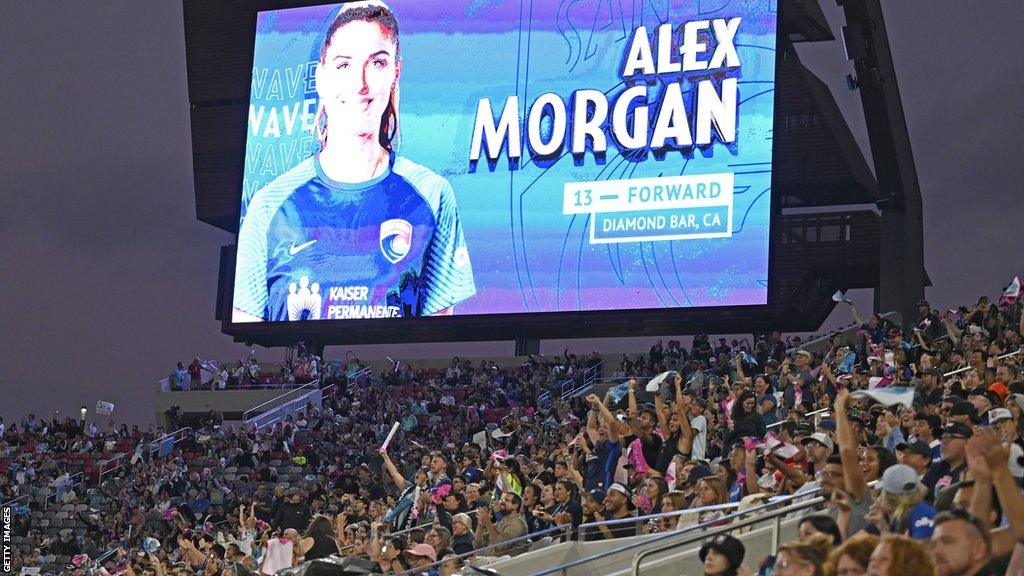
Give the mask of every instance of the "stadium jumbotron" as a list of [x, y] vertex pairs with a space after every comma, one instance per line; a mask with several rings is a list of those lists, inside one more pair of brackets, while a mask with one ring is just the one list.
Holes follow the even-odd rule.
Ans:
[[[1012, 54], [1010, 21], [946, 0], [919, 9], [873, 0], [734, 0], [637, 3], [437, 0], [185, 0], [157, 5], [11, 5], [0, 29], [13, 86], [44, 87], [29, 97], [0, 95], [12, 114], [2, 179], [17, 195], [0, 230], [13, 258], [3, 296], [11, 304], [0, 417], [0, 574], [95, 576], [393, 575], [398, 576], [949, 576], [1024, 575], [1024, 297], [1012, 242], [1024, 205], [1000, 190], [1023, 177], [1008, 124], [972, 113], [981, 92], [992, 109], [1022, 107], [1004, 78], [976, 65], [972, 53]], [[934, 37], [973, 50], [934, 56]], [[46, 170], [26, 150], [46, 134]], [[933, 78], [954, 66], [958, 77], [936, 95]], [[985, 146], [947, 146], [951, 134]]]

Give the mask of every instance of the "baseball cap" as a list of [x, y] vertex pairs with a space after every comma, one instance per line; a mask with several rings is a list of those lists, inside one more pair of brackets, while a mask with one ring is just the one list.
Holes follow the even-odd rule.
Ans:
[[417, 544], [411, 548], [404, 551], [405, 555], [426, 557], [432, 562], [436, 562], [436, 551], [430, 544], [420, 543], [422, 544]]
[[794, 431], [794, 435], [802, 435], [809, 436], [815, 432], [814, 426], [810, 423], [802, 422], [797, 425]]
[[994, 424], [1006, 420], [1012, 420], [1012, 414], [1009, 409], [1003, 408], [993, 408], [988, 413], [989, 423]]
[[1008, 387], [1004, 383], [1000, 382], [996, 382], [989, 386], [988, 390], [992, 392], [998, 396], [1001, 404], [1005, 400], [1009, 392]]
[[795, 355], [800, 356], [800, 355], [804, 356], [808, 358], [813, 358], [813, 356], [809, 351], [802, 349], [800, 349], [795, 352]]
[[943, 373], [939, 369], [932, 367], [923, 370], [921, 375], [932, 375], [942, 379]]
[[987, 398], [992, 405], [992, 406], [997, 407], [1002, 405], [1002, 401], [998, 394], [990, 390], [979, 388], [974, 388], [968, 394], [968, 396], [983, 396]]
[[585, 493], [589, 498], [598, 503], [603, 503], [607, 493], [603, 489], [595, 488]]
[[969, 416], [973, 421], [978, 422], [979, 418], [976, 410], [973, 405], [966, 401], [964, 402], [959, 402], [950, 407], [949, 416]]
[[930, 458], [932, 455], [932, 450], [924, 441], [916, 441], [915, 442], [909, 443], [904, 442], [896, 445], [895, 447], [897, 451], [907, 451], [911, 453], [918, 454]]
[[946, 424], [943, 429], [943, 436], [951, 436], [966, 439], [972, 437], [973, 433], [970, 427], [960, 422], [951, 422]]
[[816, 442], [823, 445], [830, 451], [834, 451], [834, 442], [828, 435], [820, 432], [816, 432], [800, 440], [802, 444], [805, 446], [812, 442]]
[[886, 469], [881, 479], [882, 489], [886, 492], [899, 495], [910, 494], [917, 490], [918, 478], [917, 473], [909, 466], [902, 464], [895, 464]]
[[691, 485], [703, 478], [710, 477], [714, 475], [708, 466], [700, 464], [691, 469], [688, 474], [685, 481], [685, 485]]

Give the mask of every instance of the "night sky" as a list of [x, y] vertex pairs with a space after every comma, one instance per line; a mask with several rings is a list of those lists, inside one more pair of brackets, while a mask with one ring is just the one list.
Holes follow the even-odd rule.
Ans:
[[[10, 0], [2, 3], [0, 22], [0, 241], [4, 274], [0, 294], [3, 323], [0, 332], [0, 415], [8, 421], [26, 414], [77, 413], [79, 406], [105, 400], [117, 403], [116, 420], [141, 423], [152, 422], [156, 383], [179, 361], [197, 355], [234, 361], [249, 351], [223, 334], [213, 317], [219, 246], [233, 242], [232, 236], [195, 220], [181, 2], [167, 0], [68, 2]], [[935, 285], [926, 294], [937, 309], [973, 302], [980, 293], [995, 296], [1014, 274], [1024, 274], [1021, 132], [1024, 127], [1024, 65], [1019, 34], [1024, 28], [1024, 5], [1017, 0], [903, 0], [883, 2], [924, 200], [926, 265]], [[862, 146], [867, 146], [858, 94], [847, 90], [843, 78], [852, 68], [839, 41], [799, 46], [802, 61], [828, 83]], [[434, 357], [450, 355], [452, 345], [414, 345], [399, 347], [353, 347], [362, 357]], [[648, 347], [653, 338], [573, 342], [573, 350], [635, 351]], [[463, 355], [512, 356], [511, 342], [460, 345]], [[833, 0], [820, 0], [837, 36], [844, 16]], [[870, 291], [855, 294], [862, 312], [870, 310]], [[838, 310], [825, 326], [848, 322], [848, 310]], [[560, 353], [566, 342], [545, 342], [542, 352]], [[261, 359], [280, 360], [282, 351], [256, 350]]]

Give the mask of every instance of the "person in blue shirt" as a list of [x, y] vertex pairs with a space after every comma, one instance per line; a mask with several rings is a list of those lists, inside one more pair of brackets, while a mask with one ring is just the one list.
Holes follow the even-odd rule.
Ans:
[[382, 2], [375, 0], [345, 3], [327, 29], [316, 66], [316, 87], [320, 104], [315, 122], [320, 150], [255, 193], [248, 205], [239, 230], [232, 322], [250, 322], [399, 317], [451, 314], [454, 306], [476, 294], [473, 273], [452, 187], [445, 178], [397, 153], [399, 130], [398, 94], [401, 69], [398, 23], [392, 11]]

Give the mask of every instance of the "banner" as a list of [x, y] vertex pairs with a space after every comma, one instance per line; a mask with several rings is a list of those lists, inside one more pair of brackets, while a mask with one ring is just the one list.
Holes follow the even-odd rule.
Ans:
[[102, 401], [97, 401], [95, 410], [97, 414], [102, 415], [108, 415], [112, 414], [115, 406], [113, 403]]

